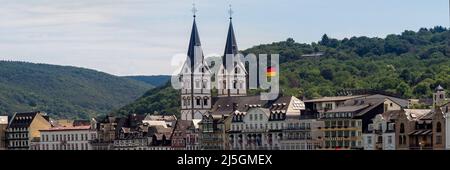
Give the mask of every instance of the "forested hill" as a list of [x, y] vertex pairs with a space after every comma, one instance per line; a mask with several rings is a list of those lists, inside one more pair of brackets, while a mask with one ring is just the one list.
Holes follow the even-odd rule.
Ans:
[[[389, 35], [384, 38], [354, 37], [338, 40], [324, 35], [319, 42], [310, 44], [301, 44], [290, 38], [285, 41], [256, 46], [244, 51], [244, 53], [265, 54], [280, 54], [281, 66], [280, 79], [283, 93], [300, 97], [311, 98], [334, 95], [342, 89], [369, 89], [380, 90], [401, 95], [406, 98], [431, 98], [431, 94], [434, 88], [439, 84], [450, 90], [450, 31], [442, 27], [436, 27], [431, 29], [421, 29], [417, 31], [406, 31], [398, 35]], [[165, 113], [173, 113], [178, 111], [179, 101], [179, 93], [168, 84], [163, 87], [149, 91], [141, 98], [116, 112], [121, 114], [134, 113], [151, 113], [158, 111]], [[312, 54], [324, 54], [322, 55], [310, 55]]]
[[45, 111], [55, 118], [87, 118], [95, 116], [99, 114], [105, 114], [126, 104], [134, 101], [152, 87], [139, 81], [119, 77], [96, 71], [82, 68], [20, 62], [0, 61], [0, 114], [13, 114], [14, 112]]
[[143, 82], [150, 85], [155, 87], [159, 87], [164, 85], [170, 80], [170, 76], [166, 75], [159, 75], [155, 76], [125, 76], [125, 78], [127, 78]]

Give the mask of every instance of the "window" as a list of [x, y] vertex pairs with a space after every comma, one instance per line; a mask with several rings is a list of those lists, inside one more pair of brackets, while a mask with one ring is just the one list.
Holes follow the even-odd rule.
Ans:
[[442, 137], [438, 135], [437, 137], [436, 135], [436, 144], [442, 144]]
[[233, 84], [233, 88], [236, 89], [237, 89], [237, 81], [234, 81]]
[[196, 105], [199, 106], [201, 105], [201, 102], [199, 98], [197, 98], [196, 101]]
[[239, 68], [235, 68], [235, 74], [239, 74], [240, 73], [240, 69]]
[[441, 132], [442, 131], [441, 127], [441, 123], [439, 122], [437, 123], [436, 132]]
[[400, 133], [405, 133], [405, 128], [403, 123], [401, 123], [400, 126]]
[[208, 88], [207, 87], [207, 81], [205, 80], [203, 80], [202, 87], [204, 89]]
[[200, 83], [201, 82], [197, 81], [196, 80], [195, 85], [196, 88], [200, 88]]
[[392, 136], [388, 136], [388, 144], [392, 144]]
[[208, 98], [204, 98], [203, 103], [204, 101], [203, 105], [208, 105]]

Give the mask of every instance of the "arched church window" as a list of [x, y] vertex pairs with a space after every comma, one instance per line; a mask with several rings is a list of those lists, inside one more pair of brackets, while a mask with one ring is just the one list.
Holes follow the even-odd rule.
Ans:
[[240, 69], [236, 67], [235, 70], [235, 74], [239, 74], [240, 73]]
[[233, 81], [233, 88], [236, 89], [237, 89], [237, 81]]
[[203, 105], [208, 105], [208, 102], [209, 98], [207, 97], [206, 96], [203, 100]]
[[441, 127], [442, 129], [441, 124], [440, 122], [437, 123], [436, 132], [441, 132], [442, 131]]
[[223, 82], [223, 87], [221, 88], [226, 89], [227, 88], [226, 81], [225, 79]]
[[196, 100], [196, 105], [199, 106], [201, 105], [201, 100], [202, 99], [198, 98]]

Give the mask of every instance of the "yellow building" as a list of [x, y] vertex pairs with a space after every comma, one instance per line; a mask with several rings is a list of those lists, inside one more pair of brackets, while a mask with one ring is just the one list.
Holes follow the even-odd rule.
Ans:
[[368, 131], [368, 126], [370, 122], [376, 115], [381, 114], [387, 111], [396, 110], [400, 110], [408, 106], [408, 102], [409, 101], [393, 97], [381, 95], [373, 95], [369, 96], [366, 96], [345, 101], [343, 105], [332, 110], [326, 112], [319, 118], [325, 122], [325, 126], [322, 130], [324, 135], [324, 149], [363, 149], [363, 137], [362, 133]]
[[7, 144], [7, 148], [11, 150], [32, 150], [40, 146], [33, 146], [33, 143], [38, 143], [40, 139], [40, 130], [49, 130], [52, 126], [46, 113], [40, 112], [31, 112], [29, 113], [15, 113], [11, 120], [11, 122], [8, 127], [6, 133]]

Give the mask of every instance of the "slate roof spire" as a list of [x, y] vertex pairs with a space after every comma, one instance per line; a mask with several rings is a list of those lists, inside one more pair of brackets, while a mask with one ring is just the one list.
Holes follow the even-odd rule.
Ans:
[[[196, 19], [196, 14], [197, 10], [195, 6], [195, 4], [192, 5], [194, 6], [192, 10], [193, 14], [193, 23], [190, 40], [189, 43], [188, 51], [187, 55], [190, 62], [190, 67], [192, 72], [197, 64], [204, 61], [202, 60], [204, 59], [202, 51], [197, 51], [196, 53], [196, 49], [199, 50], [201, 50], [201, 43], [199, 33], [197, 28]], [[197, 52], [201, 54], [196, 54]]]
[[234, 30], [232, 22], [232, 17], [233, 11], [230, 4], [230, 11], [229, 9], [230, 19], [229, 17], [230, 21], [229, 28], [227, 38], [224, 54], [223, 61], [223, 65], [226, 66], [227, 54], [231, 54], [235, 55], [239, 53], [237, 44], [235, 34], [234, 35]]

